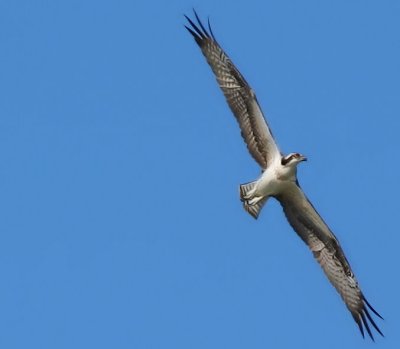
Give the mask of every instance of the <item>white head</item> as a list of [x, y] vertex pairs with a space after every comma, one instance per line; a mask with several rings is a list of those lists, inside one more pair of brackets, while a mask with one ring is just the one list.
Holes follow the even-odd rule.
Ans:
[[307, 159], [305, 156], [299, 153], [291, 153], [287, 155], [282, 157], [281, 160], [281, 165], [284, 167], [296, 167], [298, 163], [303, 162], [301, 161], [306, 161]]

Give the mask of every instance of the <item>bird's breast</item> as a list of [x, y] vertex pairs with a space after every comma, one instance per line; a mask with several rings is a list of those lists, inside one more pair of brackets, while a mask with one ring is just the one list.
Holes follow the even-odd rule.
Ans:
[[279, 192], [281, 188], [282, 182], [277, 176], [277, 172], [269, 169], [268, 170], [264, 172], [260, 178], [258, 180], [256, 192], [258, 196], [270, 196], [279, 193]]

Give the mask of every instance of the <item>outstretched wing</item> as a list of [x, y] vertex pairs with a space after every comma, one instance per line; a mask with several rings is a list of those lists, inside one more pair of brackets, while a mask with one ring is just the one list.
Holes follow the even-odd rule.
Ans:
[[374, 339], [369, 324], [373, 326], [379, 334], [383, 335], [371, 316], [368, 310], [369, 309], [380, 318], [382, 318], [372, 307], [365, 298], [362, 292], [340, 245], [337, 239], [309, 201], [297, 183], [291, 182], [276, 198], [281, 204], [288, 220], [292, 227], [302, 239], [309, 247], [331, 283], [339, 293], [360, 329], [364, 337], [364, 327], [373, 341]]
[[240, 126], [242, 135], [252, 156], [259, 164], [265, 170], [275, 156], [280, 156], [280, 152], [275, 142], [272, 134], [266, 122], [254, 92], [226, 54], [219, 45], [212, 32], [209, 21], [208, 23], [209, 31], [202, 24], [196, 12], [194, 12], [198, 24], [195, 24], [189, 17], [185, 16], [191, 27], [185, 26], [200, 47], [215, 75], [218, 83], [224, 94], [228, 103]]

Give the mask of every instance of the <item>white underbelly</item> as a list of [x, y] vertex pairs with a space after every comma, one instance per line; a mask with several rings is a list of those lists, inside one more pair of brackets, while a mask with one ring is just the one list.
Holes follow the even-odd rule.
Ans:
[[282, 185], [282, 181], [277, 178], [272, 171], [267, 173], [267, 172], [268, 171], [264, 172], [262, 176], [258, 179], [254, 194], [256, 195], [254, 196], [262, 196], [262, 197], [275, 195], [275, 194], [279, 193], [280, 189]]

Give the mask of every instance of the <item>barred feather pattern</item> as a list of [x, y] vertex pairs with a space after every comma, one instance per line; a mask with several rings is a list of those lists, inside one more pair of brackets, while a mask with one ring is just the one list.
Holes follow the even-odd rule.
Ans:
[[280, 156], [280, 152], [261, 110], [254, 92], [227, 55], [222, 49], [216, 40], [212, 32], [210, 24], [207, 31], [196, 14], [197, 24], [187, 17], [190, 27], [186, 26], [187, 30], [192, 34], [195, 40], [201, 49], [207, 61], [216, 77], [218, 83], [226, 98], [228, 104], [239, 124], [242, 136], [246, 143], [250, 153], [262, 168], [265, 169], [275, 156]]
[[375, 340], [370, 325], [383, 337], [383, 334], [368, 311], [370, 310], [377, 316], [382, 319], [379, 313], [368, 303], [361, 290], [354, 274], [336, 237], [331, 231], [302, 191], [298, 183], [291, 182], [284, 192], [275, 198], [281, 203], [285, 214], [290, 224], [297, 233], [310, 249], [330, 282], [335, 288], [340, 295], [356, 322], [363, 336], [364, 336], [364, 328], [372, 340]]
[[[309, 247], [330, 282], [336, 289], [351, 313], [363, 336], [365, 329], [372, 340], [375, 340], [370, 325], [382, 336], [384, 335], [376, 324], [369, 311], [382, 319], [380, 315], [369, 303], [364, 296], [337, 239], [304, 194], [297, 182], [288, 182], [287, 188], [274, 197], [279, 201], [290, 224], [296, 232]], [[201, 49], [216, 78], [218, 83], [226, 98], [227, 102], [239, 124], [242, 135], [252, 156], [264, 170], [275, 158], [281, 154], [261, 110], [254, 92], [216, 40], [208, 20], [208, 31], [203, 25], [196, 12], [194, 12], [197, 24], [186, 16], [190, 26], [185, 26]], [[246, 201], [242, 200], [247, 210], [256, 218], [265, 200], [260, 202], [258, 206], [252, 208], [246, 207]], [[244, 190], [247, 185], [242, 185], [240, 190]]]

